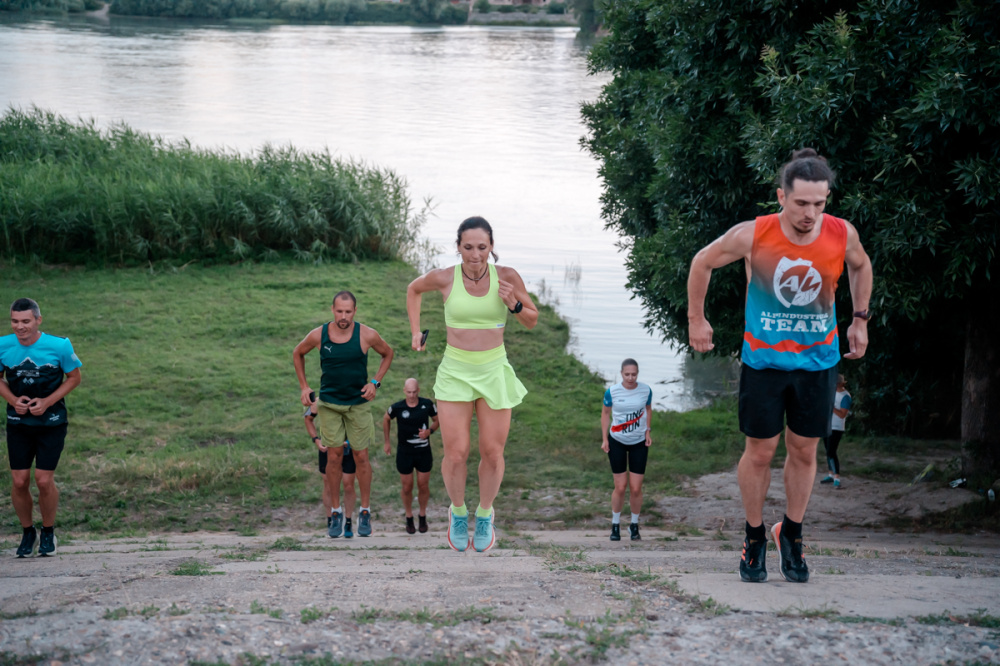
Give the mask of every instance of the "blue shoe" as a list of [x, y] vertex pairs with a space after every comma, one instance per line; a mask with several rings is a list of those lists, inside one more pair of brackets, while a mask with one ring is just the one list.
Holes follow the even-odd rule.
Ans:
[[332, 512], [330, 519], [330, 523], [328, 533], [331, 538], [336, 538], [340, 537], [343, 531], [343, 513], [339, 511]]
[[821, 484], [825, 484], [834, 483], [834, 478], [830, 475], [828, 475], [820, 481]]
[[352, 522], [350, 518], [347, 518], [345, 522], [344, 529], [344, 538], [353, 538], [354, 535], [352, 527]]
[[834, 479], [833, 483], [833, 487], [836, 489], [840, 489], [841, 487], [841, 483], [840, 479]]
[[468, 515], [464, 516], [457, 516], [450, 510], [450, 523], [447, 536], [449, 545], [454, 551], [463, 552], [467, 549], [469, 544], [468, 525]]
[[493, 523], [494, 511], [491, 509], [489, 516], [485, 517], [476, 516], [475, 533], [473, 539], [473, 543], [474, 549], [478, 552], [486, 552], [494, 546], [496, 538]]
[[362, 537], [366, 537], [370, 536], [372, 532], [370, 511], [359, 511], [358, 530], [358, 536]]

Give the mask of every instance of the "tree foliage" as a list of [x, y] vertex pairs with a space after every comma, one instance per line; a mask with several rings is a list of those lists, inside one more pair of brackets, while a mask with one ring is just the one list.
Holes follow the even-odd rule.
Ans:
[[452, 6], [443, 0], [412, 0], [408, 2], [367, 2], [363, 0], [113, 0], [111, 11], [116, 14], [140, 16], [229, 19], [235, 18], [272, 19], [343, 24], [360, 23], [435, 23], [460, 24], [466, 22], [466, 10]]
[[[627, 240], [630, 286], [647, 305], [649, 327], [682, 344], [687, 343], [686, 276], [693, 254], [736, 222], [776, 210], [775, 176], [794, 148], [809, 145], [828, 157], [839, 176], [827, 211], [854, 222], [876, 269], [869, 357], [863, 362], [845, 366], [861, 394], [870, 426], [957, 429], [965, 333], [971, 311], [994, 308], [1000, 300], [996, 262], [1000, 206], [1000, 3], [982, 0], [923, 3], [916, 0], [840, 1], [727, 0], [711, 3], [688, 0], [622, 0], [609, 5], [603, 17], [612, 34], [591, 53], [591, 68], [615, 75], [596, 102], [583, 107], [590, 133], [585, 144], [602, 163], [604, 217]], [[720, 353], [736, 353], [741, 340], [745, 276], [741, 265], [733, 265], [714, 274], [706, 307]], [[841, 288], [837, 309], [843, 327], [851, 317], [849, 291]]]

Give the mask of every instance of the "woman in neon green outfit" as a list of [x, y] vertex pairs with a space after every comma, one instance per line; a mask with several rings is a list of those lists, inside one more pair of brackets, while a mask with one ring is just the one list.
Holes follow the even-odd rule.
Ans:
[[473, 412], [478, 420], [480, 457], [479, 476], [480, 502], [475, 514], [475, 529], [471, 541], [476, 551], [483, 552], [494, 546], [493, 502], [499, 490], [505, 467], [503, 453], [511, 422], [511, 409], [519, 403], [527, 392], [508, 363], [503, 342], [504, 328], [509, 315], [531, 330], [537, 323], [538, 311], [517, 271], [512, 268], [488, 264], [489, 256], [497, 257], [493, 250], [493, 234], [489, 223], [481, 217], [471, 217], [462, 222], [458, 230], [457, 247], [463, 262], [452, 267], [432, 270], [410, 283], [407, 292], [407, 308], [414, 350], [422, 351], [420, 317], [422, 293], [440, 291], [444, 299], [447, 331], [447, 346], [437, 373], [434, 390], [438, 405], [444, 454], [441, 467], [444, 482], [451, 501], [448, 541], [453, 550], [464, 551], [469, 547], [469, 512], [465, 505], [467, 462], [471, 447], [470, 432]]

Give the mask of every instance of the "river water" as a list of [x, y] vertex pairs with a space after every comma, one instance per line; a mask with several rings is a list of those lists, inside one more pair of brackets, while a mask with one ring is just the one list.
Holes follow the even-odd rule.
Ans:
[[626, 272], [618, 237], [602, 226], [597, 162], [579, 146], [585, 131], [579, 111], [582, 102], [596, 99], [607, 77], [587, 75], [586, 49], [576, 41], [574, 28], [445, 27], [441, 28], [230, 24], [168, 20], [73, 18], [40, 19], [0, 13], [0, 106], [37, 106], [71, 117], [95, 118], [100, 126], [120, 121], [171, 140], [187, 139], [196, 145], [250, 152], [267, 142], [319, 150], [391, 168], [408, 180], [416, 204], [429, 197], [434, 207], [424, 232], [439, 250], [433, 261], [440, 266], [454, 263], [455, 228], [464, 217], [481, 214], [491, 222], [501, 263], [517, 268], [530, 290], [552, 305], [572, 326], [571, 351], [607, 380], [616, 380], [621, 359], [632, 356], [640, 362], [640, 379], [653, 386], [656, 407], [683, 411], [704, 404], [708, 396], [725, 388], [727, 373], [723, 365], [689, 359], [642, 330], [643, 308], [625, 288]]

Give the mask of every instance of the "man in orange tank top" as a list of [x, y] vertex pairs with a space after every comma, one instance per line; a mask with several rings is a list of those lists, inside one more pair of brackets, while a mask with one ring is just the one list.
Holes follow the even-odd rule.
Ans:
[[766, 531], [763, 522], [763, 507], [771, 477], [770, 465], [783, 430], [787, 452], [784, 469], [786, 508], [784, 518], [770, 529], [778, 550], [781, 575], [790, 582], [807, 582], [810, 574], [802, 553], [802, 524], [816, 475], [816, 451], [819, 438], [829, 435], [833, 400], [840, 352], [834, 298], [837, 283], [846, 262], [854, 313], [847, 334], [849, 351], [843, 358], [860, 359], [867, 349], [868, 307], [872, 284], [872, 265], [852, 224], [823, 212], [834, 177], [825, 159], [807, 147], [794, 153], [791, 161], [782, 167], [777, 197], [782, 211], [738, 224], [702, 250], [693, 258], [688, 283], [689, 342], [694, 351], [705, 352], [713, 350], [712, 329], [704, 314], [704, 303], [713, 270], [743, 258], [748, 279], [739, 402], [740, 429], [746, 436], [745, 450], [738, 465], [738, 477], [746, 518], [746, 536], [740, 567], [742, 581], [765, 582]]

